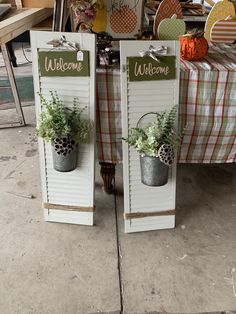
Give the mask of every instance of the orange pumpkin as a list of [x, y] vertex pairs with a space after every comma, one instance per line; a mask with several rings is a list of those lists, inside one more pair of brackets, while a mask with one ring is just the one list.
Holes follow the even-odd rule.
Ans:
[[208, 50], [208, 44], [207, 40], [203, 37], [204, 33], [195, 29], [191, 31], [184, 35], [180, 37], [180, 54], [182, 59], [190, 61], [199, 60], [203, 59], [207, 54]]

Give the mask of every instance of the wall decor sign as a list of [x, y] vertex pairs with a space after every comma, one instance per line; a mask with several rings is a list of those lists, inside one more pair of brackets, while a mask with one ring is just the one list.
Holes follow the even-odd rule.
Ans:
[[159, 56], [160, 63], [150, 57], [128, 57], [128, 65], [129, 81], [141, 81], [164, 80], [175, 79], [176, 75], [175, 64], [176, 56]]
[[144, 0], [102, 0], [98, 2], [101, 3], [100, 4], [95, 16], [93, 31], [98, 32], [104, 31], [110, 34], [114, 38], [134, 38], [134, 36], [142, 27]]
[[[96, 113], [95, 103], [96, 87], [95, 83], [96, 71], [96, 38], [95, 34], [83, 33], [73, 33], [38, 31], [30, 31], [32, 54], [32, 62], [34, 82], [36, 121], [39, 121], [43, 108], [42, 100], [40, 94], [46, 99], [46, 102], [51, 100], [50, 91], [57, 93], [58, 97], [68, 109], [73, 109], [75, 104], [74, 100], [77, 98], [80, 108], [84, 108], [83, 113], [83, 117], [95, 125]], [[83, 225], [93, 225], [94, 221], [94, 185], [95, 169], [94, 165], [95, 155], [95, 127], [91, 130], [88, 143], [79, 143], [78, 151], [74, 154], [76, 158], [75, 170], [66, 172], [55, 171], [53, 157], [51, 149], [51, 144], [39, 137], [39, 158], [41, 175], [42, 198], [44, 217], [45, 221], [76, 224]], [[65, 140], [58, 145], [58, 149], [61, 144], [64, 148], [69, 143]], [[61, 48], [50, 49], [49, 45]], [[79, 46], [79, 51], [70, 50]], [[70, 142], [70, 148], [67, 146], [70, 150], [74, 144]], [[60, 154], [65, 152], [63, 147], [63, 152], [61, 148]], [[82, 63], [83, 69], [80, 69]]]
[[89, 62], [89, 51], [39, 51], [38, 54], [40, 73], [41, 77], [61, 77], [68, 76], [72, 77], [83, 76], [87, 77], [90, 75]]
[[[165, 110], [170, 110], [174, 104], [178, 105], [179, 99], [179, 65], [180, 61], [179, 56], [180, 50], [178, 41], [172, 40], [163, 41], [159, 40], [152, 41], [150, 46], [150, 41], [144, 40], [125, 40], [120, 42], [120, 63], [126, 67], [125, 71], [121, 71], [120, 75], [121, 93], [121, 99], [122, 137], [127, 138], [129, 134], [129, 130], [137, 127], [137, 123], [140, 128], [146, 127], [148, 123], [153, 121], [153, 115], [147, 115], [147, 113], [154, 112], [161, 112]], [[174, 228], [175, 224], [175, 202], [176, 180], [176, 159], [168, 173], [168, 179], [165, 185], [156, 187], [143, 184], [140, 179], [141, 171], [139, 155], [134, 147], [123, 140], [122, 146], [123, 160], [124, 211], [124, 221], [126, 233], [163, 229]], [[136, 71], [140, 71], [140, 80], [130, 82], [129, 69], [127, 62], [129, 62], [130, 67], [134, 72], [135, 66], [137, 60]], [[164, 79], [157, 79], [153, 73], [159, 71], [157, 67], [163, 67], [161, 75], [166, 74]], [[138, 57], [140, 52], [149, 53], [149, 56], [142, 57]], [[167, 50], [169, 54], [160, 56], [160, 50]], [[155, 80], [146, 80], [145, 71]], [[161, 59], [160, 63], [152, 59], [152, 56]], [[168, 75], [167, 67], [168, 66], [174, 71]], [[139, 124], [138, 120], [145, 116], [143, 123]], [[176, 118], [174, 129], [176, 132], [178, 128]], [[173, 79], [166, 79], [170, 74]], [[145, 69], [146, 64], [150, 65]]]

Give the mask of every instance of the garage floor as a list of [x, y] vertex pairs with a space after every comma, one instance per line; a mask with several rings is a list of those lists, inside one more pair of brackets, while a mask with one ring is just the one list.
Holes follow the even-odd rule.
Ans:
[[[177, 200], [177, 229], [134, 234], [123, 234], [123, 223], [122, 167], [117, 165], [116, 186], [116, 195], [108, 195], [103, 192], [98, 168], [96, 182], [96, 226], [90, 227], [44, 222], [41, 201], [37, 141], [35, 135], [34, 106], [24, 108], [27, 123], [26, 127], [0, 130], [0, 239], [0, 313], [8, 314], [15, 313], [83, 314], [92, 313], [136, 313], [165, 312], [186, 313], [232, 311], [236, 309], [236, 165], [178, 165]], [[11, 119], [14, 110], [0, 110], [0, 116]]]
[[[236, 164], [203, 165], [185, 164], [178, 164], [177, 199], [177, 224], [175, 229], [134, 234], [124, 234], [123, 219], [122, 165], [117, 166], [115, 195], [104, 194], [98, 166], [96, 180], [96, 225], [91, 227], [43, 222], [43, 217], [39, 171], [37, 139], [35, 135], [35, 106], [24, 107], [27, 127], [0, 130], [0, 308], [0, 314], [55, 314], [120, 313], [133, 314], [165, 312], [188, 313], [236, 311]], [[0, 123], [16, 120], [15, 110], [0, 110]]]

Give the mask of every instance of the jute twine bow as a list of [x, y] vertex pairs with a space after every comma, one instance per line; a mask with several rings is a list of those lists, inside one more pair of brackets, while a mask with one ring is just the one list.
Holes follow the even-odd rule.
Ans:
[[150, 57], [156, 61], [160, 63], [160, 56], [165, 55], [168, 53], [168, 47], [164, 46], [160, 46], [156, 48], [154, 46], [150, 45], [149, 48], [149, 50], [145, 51], [140, 51], [139, 53], [141, 57], [149, 56]]

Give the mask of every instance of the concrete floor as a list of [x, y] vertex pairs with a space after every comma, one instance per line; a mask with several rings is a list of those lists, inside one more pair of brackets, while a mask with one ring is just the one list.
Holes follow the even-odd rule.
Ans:
[[[190, 313], [205, 312], [214, 312], [226, 310], [236, 310], [236, 275], [234, 271], [236, 267], [236, 164], [220, 165], [178, 165], [177, 200], [177, 229], [134, 234], [123, 234], [123, 225], [122, 166], [117, 166], [116, 185], [116, 195], [106, 195], [103, 191], [98, 168], [96, 182], [96, 226], [90, 227], [44, 222], [41, 205], [40, 182], [38, 164], [37, 140], [35, 136], [34, 107], [25, 107], [24, 111], [28, 125], [22, 128], [5, 129], [0, 131], [0, 201], [0, 313], [7, 314], [17, 313], [21, 314], [30, 313], [55, 314], [120, 313], [122, 309], [125, 314], [160, 312]], [[1, 110], [0, 114], [2, 118], [13, 119], [14, 110]], [[116, 226], [116, 216], [118, 216], [118, 230]]]
[[[0, 314], [6, 314], [17, 313], [21, 314], [26, 313], [54, 313], [60, 314], [109, 312], [120, 309], [120, 294], [117, 267], [117, 251], [114, 207], [110, 208], [113, 198], [101, 192], [101, 181], [96, 183], [96, 198], [97, 214], [95, 227], [88, 227], [44, 222], [41, 207], [41, 199], [37, 142], [34, 132], [33, 118], [34, 114], [34, 107], [28, 107], [24, 109], [28, 127], [0, 130], [0, 137], [0, 188], [1, 192], [0, 215]], [[29, 198], [32, 194], [34, 198]]]
[[118, 198], [118, 207], [120, 211], [120, 226], [119, 230], [122, 256], [121, 264], [124, 292], [124, 310], [128, 313], [150, 312], [154, 310], [168, 312], [210, 312], [236, 309], [236, 297], [234, 293], [236, 286], [236, 272], [232, 280], [232, 272], [236, 267], [236, 189], [236, 165], [216, 165], [212, 166], [196, 165], [178, 165], [177, 195], [177, 229], [128, 235], [123, 233], [122, 209], [123, 205], [123, 198], [120, 192]]

